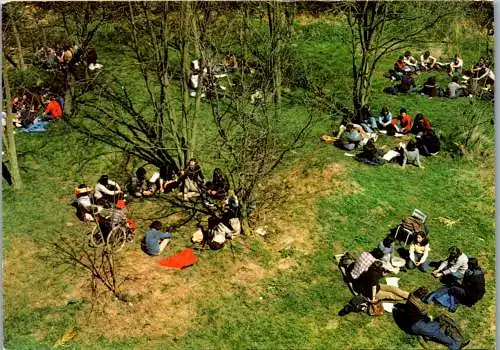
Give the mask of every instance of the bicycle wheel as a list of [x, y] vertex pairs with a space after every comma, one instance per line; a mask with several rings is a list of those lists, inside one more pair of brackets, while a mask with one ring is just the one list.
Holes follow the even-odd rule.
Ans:
[[89, 242], [91, 247], [102, 247], [105, 243], [105, 241], [99, 225], [97, 222], [89, 234]]
[[121, 226], [115, 226], [110, 232], [107, 238], [107, 243], [106, 241], [107, 246], [110, 250], [117, 251], [121, 250], [124, 246], [126, 242], [127, 238], [127, 234], [125, 228]]

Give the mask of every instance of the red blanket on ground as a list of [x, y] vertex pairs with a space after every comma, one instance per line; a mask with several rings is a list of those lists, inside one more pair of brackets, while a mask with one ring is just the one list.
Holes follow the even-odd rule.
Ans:
[[187, 248], [176, 254], [176, 255], [160, 260], [160, 265], [170, 268], [177, 269], [182, 269], [192, 265], [197, 262], [197, 257], [194, 253], [193, 249]]

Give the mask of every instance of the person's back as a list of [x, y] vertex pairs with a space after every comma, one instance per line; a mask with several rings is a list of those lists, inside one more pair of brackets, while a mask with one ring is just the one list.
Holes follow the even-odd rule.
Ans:
[[146, 253], [153, 256], [158, 255], [162, 251], [163, 251], [166, 246], [171, 238], [172, 238], [172, 234], [168, 232], [162, 232], [161, 230], [162, 224], [158, 221], [154, 221], [150, 226], [149, 230], [145, 233], [144, 242], [143, 248]]
[[463, 283], [463, 287], [467, 295], [468, 303], [470, 306], [474, 304], [478, 301], [484, 296], [485, 292], [485, 280], [483, 271], [479, 268], [475, 269], [467, 270], [464, 276]]
[[56, 99], [51, 99], [47, 105], [45, 112], [46, 115], [49, 115], [55, 119], [59, 119], [61, 118], [63, 114], [60, 103], [55, 100]]

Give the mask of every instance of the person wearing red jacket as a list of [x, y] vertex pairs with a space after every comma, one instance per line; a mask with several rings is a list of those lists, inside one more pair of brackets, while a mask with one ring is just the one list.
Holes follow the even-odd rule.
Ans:
[[405, 108], [401, 108], [399, 116], [395, 118], [393, 118], [391, 124], [395, 127], [397, 132], [405, 134], [407, 134], [411, 131], [412, 121], [411, 116], [406, 113], [406, 109]]
[[60, 119], [62, 117], [63, 113], [60, 103], [56, 100], [54, 96], [51, 96], [50, 100], [46, 107], [44, 114], [44, 115], [47, 119], [54, 120]]

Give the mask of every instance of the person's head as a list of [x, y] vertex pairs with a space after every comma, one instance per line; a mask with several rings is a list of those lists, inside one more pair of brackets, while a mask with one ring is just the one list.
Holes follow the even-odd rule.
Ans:
[[448, 261], [453, 261], [457, 259], [462, 253], [460, 249], [458, 247], [454, 246], [453, 246], [449, 248], [448, 252], [449, 256], [448, 257]]
[[371, 110], [369, 105], [367, 104], [366, 104], [362, 106], [362, 111], [369, 111]]
[[106, 186], [108, 185], [108, 181], [109, 179], [108, 175], [102, 175], [98, 181], [98, 183], [102, 184], [102, 185]]
[[474, 257], [470, 257], [468, 260], [468, 269], [472, 270], [476, 270], [480, 268], [478, 260]]
[[75, 191], [76, 196], [79, 197], [88, 195], [91, 190], [92, 189], [85, 184], [80, 184]]
[[378, 248], [374, 248], [370, 253], [375, 259], [382, 259], [384, 256], [384, 254], [381, 249], [377, 247]]
[[123, 200], [118, 200], [116, 203], [115, 208], [120, 209], [124, 209], [126, 205], [125, 206], [125, 201]]
[[454, 57], [456, 61], [457, 60], [461, 57], [460, 56], [457, 52]]
[[391, 247], [391, 246], [394, 242], [394, 237], [390, 235], [389, 235], [382, 241], [383, 245], [384, 246], [388, 248]]
[[349, 132], [353, 131], [354, 127], [352, 123], [348, 123], [346, 126], [346, 131]]
[[404, 56], [399, 56], [398, 60], [400, 60], [400, 61], [404, 59]]
[[406, 115], [407, 111], [405, 108], [401, 108], [400, 111], [400, 116]]
[[428, 50], [424, 52], [424, 58], [428, 58], [430, 56], [430, 52]]
[[389, 113], [389, 109], [387, 105], [384, 105], [381, 110], [381, 115], [387, 115]]
[[146, 171], [144, 167], [139, 167], [136, 171], [136, 175], [138, 179], [145, 179], [147, 171], [146, 173]]
[[383, 263], [381, 261], [377, 260], [369, 267], [368, 271], [375, 274], [380, 275], [378, 276], [382, 277], [385, 271], [383, 267]]
[[410, 51], [406, 51], [404, 54], [404, 57], [408, 57], [407, 58], [411, 56], [411, 52]]
[[195, 166], [197, 165], [197, 162], [195, 158], [191, 158], [188, 163], [188, 167], [192, 169], [196, 167]]
[[365, 146], [367, 147], [365, 148], [375, 148], [375, 142], [373, 138], [370, 138], [367, 142]]
[[423, 246], [427, 244], [428, 243], [428, 239], [425, 233], [424, 232], [420, 232], [415, 235], [415, 242]]
[[457, 76], [453, 76], [452, 78], [452, 82], [458, 83], [458, 77]]
[[410, 140], [407, 145], [406, 148], [409, 151], [414, 151], [416, 148], [416, 142], [414, 140]]
[[156, 220], [152, 222], [150, 226], [150, 229], [154, 229], [158, 231], [160, 231], [162, 229], [162, 225], [160, 221]]
[[422, 300], [425, 296], [429, 294], [429, 290], [425, 287], [420, 287], [411, 293], [411, 294], [418, 298]]

